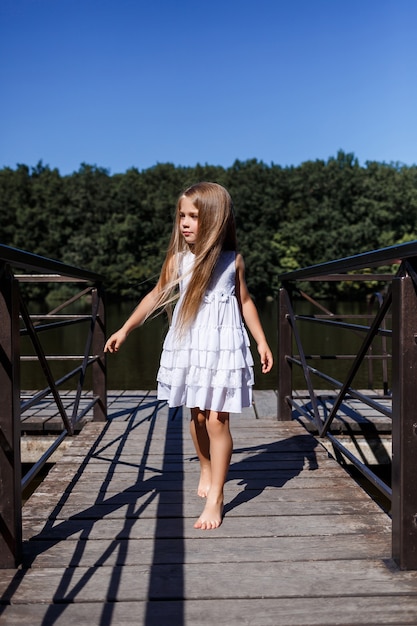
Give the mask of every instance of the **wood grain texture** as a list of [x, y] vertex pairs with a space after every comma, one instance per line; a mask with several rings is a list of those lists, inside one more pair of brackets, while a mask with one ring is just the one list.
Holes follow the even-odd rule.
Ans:
[[110, 420], [105, 424], [89, 423], [72, 444], [23, 508], [24, 564], [20, 570], [2, 570], [0, 578], [0, 624], [11, 626], [26, 624], [150, 626], [203, 625], [303, 626], [417, 624], [417, 572], [400, 572], [391, 561], [391, 520], [331, 457], [315, 438], [296, 422], [274, 423], [267, 406], [276, 403], [275, 392], [263, 392], [259, 411], [241, 418], [232, 416], [234, 452], [226, 486], [225, 519], [217, 531], [198, 531], [192, 527], [204, 503], [195, 493], [199, 469], [188, 433], [188, 411], [173, 413], [157, 405], [151, 391], [114, 397], [110, 405]]

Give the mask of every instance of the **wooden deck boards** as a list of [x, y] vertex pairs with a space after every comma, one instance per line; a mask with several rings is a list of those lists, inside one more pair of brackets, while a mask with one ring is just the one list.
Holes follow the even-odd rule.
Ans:
[[199, 468], [189, 435], [187, 411], [170, 412], [158, 405], [152, 393], [138, 392], [110, 393], [109, 420], [106, 424], [88, 423], [23, 508], [24, 566], [18, 570], [2, 570], [0, 577], [0, 625], [39, 624], [121, 626], [239, 625], [270, 626], [417, 624], [417, 572], [400, 572], [391, 561], [391, 520], [328, 455], [326, 450], [296, 422], [278, 423], [273, 419], [274, 392], [255, 394], [255, 407], [241, 417], [232, 416], [234, 452], [227, 482], [225, 520], [216, 531], [198, 531], [192, 527], [204, 504], [195, 493]]

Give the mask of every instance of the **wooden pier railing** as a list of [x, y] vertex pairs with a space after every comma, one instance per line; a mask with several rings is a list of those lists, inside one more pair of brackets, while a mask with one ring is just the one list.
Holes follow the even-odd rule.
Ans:
[[[414, 487], [417, 467], [417, 419], [414, 414], [417, 403], [417, 386], [415, 378], [417, 370], [417, 241], [282, 274], [279, 301], [278, 396], [278, 420], [291, 420], [295, 411], [311, 420], [320, 437], [327, 437], [338, 452], [355, 464], [392, 502], [392, 523], [393, 557], [401, 569], [417, 569], [417, 492]], [[21, 489], [46, 461], [63, 438], [73, 433], [77, 423], [88, 409], [79, 410], [79, 401], [84, 387], [87, 368], [91, 367], [93, 395], [89, 409], [94, 404], [94, 420], [106, 420], [106, 369], [102, 349], [105, 337], [103, 290], [102, 278], [97, 274], [4, 246], [0, 247], [0, 567], [9, 568], [18, 565], [21, 559]], [[392, 420], [393, 453], [391, 486], [384, 483], [346, 449], [331, 428], [343, 401], [346, 397], [355, 398]], [[380, 305], [371, 323], [366, 325], [349, 323], [331, 314], [305, 316], [296, 314], [298, 297], [305, 297], [314, 302], [305, 285], [329, 280], [375, 280], [388, 285], [385, 297], [378, 297]], [[20, 413], [49, 394], [53, 396], [62, 417], [63, 427], [61, 435], [28, 476], [21, 478], [20, 445]], [[328, 361], [329, 355], [308, 355], [301, 344], [299, 324], [330, 324], [341, 332], [352, 332], [363, 335], [361, 347], [352, 359], [344, 380], [338, 380], [308, 363], [311, 359]], [[84, 323], [88, 326], [84, 355], [72, 357], [81, 363], [59, 380], [54, 380], [50, 365], [51, 355], [45, 355], [39, 336], [49, 330]], [[28, 281], [69, 282], [82, 285], [82, 291], [49, 313], [34, 317], [28, 311], [21, 284]], [[391, 381], [384, 380], [384, 388], [378, 396], [368, 395], [354, 387], [353, 383], [361, 363], [371, 356], [369, 352], [378, 337], [385, 340], [382, 357], [384, 363], [391, 359]], [[29, 337], [46, 378], [46, 387], [22, 404], [20, 394], [21, 334]], [[71, 415], [67, 414], [59, 393], [59, 387], [70, 379], [76, 379], [76, 401]], [[84, 295], [91, 299], [91, 312], [87, 315], [63, 315], [62, 310]], [[301, 401], [293, 387], [293, 370], [297, 366], [303, 372], [308, 393], [308, 403]], [[315, 378], [325, 381], [336, 393], [324, 400], [313, 384]], [[385, 267], [395, 263], [399, 270], [390, 274], [380, 272], [364, 273], [364, 269]], [[392, 398], [392, 410], [383, 400]], [[391, 324], [384, 324], [389, 315]], [[295, 345], [299, 354], [294, 354]]]
[[[0, 245], [0, 487], [0, 567], [4, 568], [17, 566], [21, 560], [22, 531], [21, 517], [22, 491], [42, 468], [67, 435], [72, 435], [79, 422], [92, 407], [95, 420], [106, 420], [106, 368], [102, 349], [105, 337], [105, 313], [103, 295], [103, 281], [100, 275], [20, 250]], [[62, 431], [49, 448], [26, 475], [22, 477], [20, 447], [21, 425], [21, 414], [48, 396], [53, 397], [62, 419]], [[46, 283], [72, 283], [82, 289], [49, 313], [34, 316], [30, 314], [21, 284], [29, 282]], [[45, 355], [40, 335], [73, 324], [79, 333], [79, 324], [86, 324], [84, 353], [80, 355]], [[38, 360], [45, 377], [45, 388], [37, 392], [21, 403], [20, 364], [22, 358]], [[73, 381], [75, 396], [70, 415], [62, 400], [59, 387]], [[85, 315], [64, 314], [64, 309], [83, 298], [90, 302], [91, 312]], [[50, 363], [56, 359], [77, 365], [56, 381]], [[85, 388], [86, 374], [90, 367], [92, 372], [92, 397], [89, 403], [80, 407], [80, 399]], [[24, 334], [29, 337], [33, 354], [23, 357], [21, 353], [21, 338]]]
[[[351, 462], [386, 497], [391, 500], [392, 524], [392, 556], [401, 569], [417, 569], [417, 492], [415, 488], [417, 470], [417, 241], [399, 245], [321, 264], [280, 275], [278, 371], [278, 420], [291, 420], [294, 412], [310, 420], [319, 436], [328, 438], [336, 451]], [[331, 427], [345, 398], [356, 398], [374, 411], [392, 419], [392, 475], [391, 486], [383, 482], [370, 468], [355, 457], [331, 431]], [[346, 321], [328, 311], [323, 316], [323, 309], [314, 299], [314, 284], [318, 281], [378, 281], [379, 285], [386, 284], [385, 295], [378, 294], [379, 306], [370, 324], [356, 324]], [[323, 371], [323, 364], [338, 356], [328, 354], [308, 355], [301, 340], [299, 324], [308, 324], [312, 332], [321, 324], [330, 325], [339, 332], [361, 334], [362, 340], [359, 350], [351, 356], [344, 380], [337, 380], [330, 374]], [[384, 366], [384, 388], [380, 394], [368, 393], [354, 388], [355, 377], [365, 360], [379, 358], [375, 351], [371, 351], [379, 337], [383, 341], [380, 357]], [[308, 402], [299, 398], [293, 387], [293, 370], [296, 366], [303, 372]], [[302, 297], [318, 305], [319, 315], [297, 315], [297, 303]], [[325, 398], [313, 381], [324, 381], [334, 393]], [[389, 385], [387, 362], [391, 359], [391, 380]], [[394, 266], [392, 274], [386, 274], [386, 266]], [[387, 397], [393, 400], [390, 407], [386, 401]], [[384, 322], [389, 318], [391, 328]], [[299, 354], [292, 353], [294, 346]], [[369, 273], [369, 268], [373, 268], [375, 273]]]

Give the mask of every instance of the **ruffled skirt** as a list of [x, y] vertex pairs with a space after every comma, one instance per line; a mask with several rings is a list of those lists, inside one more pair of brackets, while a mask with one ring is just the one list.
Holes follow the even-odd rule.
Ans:
[[167, 401], [170, 407], [184, 406], [217, 411], [238, 413], [252, 403], [253, 361], [249, 346], [249, 338], [242, 321], [236, 298], [232, 295], [222, 299], [216, 298], [203, 302], [195, 321], [189, 329], [180, 337], [176, 327], [178, 304], [174, 312], [172, 324], [165, 339], [157, 378], [158, 384], [158, 398]]

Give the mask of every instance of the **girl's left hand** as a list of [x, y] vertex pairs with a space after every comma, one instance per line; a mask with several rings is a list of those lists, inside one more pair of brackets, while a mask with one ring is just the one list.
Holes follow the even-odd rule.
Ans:
[[260, 357], [262, 368], [262, 373], [268, 373], [272, 369], [273, 363], [273, 358], [272, 353], [267, 343], [260, 343], [257, 347]]

